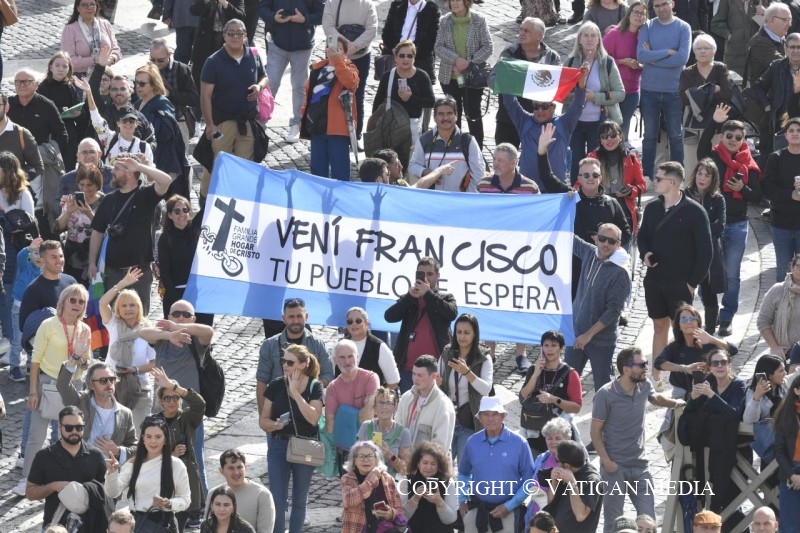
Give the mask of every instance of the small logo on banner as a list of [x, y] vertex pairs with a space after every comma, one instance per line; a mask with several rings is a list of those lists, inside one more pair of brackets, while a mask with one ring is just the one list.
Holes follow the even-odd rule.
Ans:
[[231, 277], [238, 277], [243, 271], [244, 265], [236, 256], [254, 257], [257, 252], [253, 252], [254, 247], [257, 240], [257, 235], [254, 230], [238, 225], [234, 225], [234, 222], [241, 223], [245, 222], [245, 216], [236, 210], [236, 200], [232, 198], [227, 204], [223, 199], [216, 198], [213, 206], [223, 212], [223, 217], [215, 234], [206, 224], [202, 228], [201, 237], [205, 251], [209, 252], [214, 259], [219, 260], [223, 271]]
[[544, 88], [548, 87], [553, 84], [554, 80], [551, 71], [547, 70], [538, 70], [531, 73], [531, 80], [538, 86]]

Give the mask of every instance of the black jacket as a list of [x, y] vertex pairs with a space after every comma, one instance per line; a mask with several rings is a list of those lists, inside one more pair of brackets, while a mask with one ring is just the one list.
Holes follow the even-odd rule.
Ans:
[[22, 106], [17, 95], [8, 97], [8, 117], [15, 123], [26, 128], [32, 133], [38, 145], [52, 140], [56, 142], [62, 152], [67, 150], [69, 137], [64, 123], [56, 106], [52, 100], [38, 93], [34, 93], [32, 99], [26, 106]]
[[[198, 87], [200, 86], [201, 72], [206, 60], [222, 46], [222, 41], [216, 40], [214, 29], [214, 22], [216, 10], [218, 4], [218, 0], [193, 0], [189, 13], [200, 17], [191, 54], [192, 74]], [[223, 24], [232, 19], [238, 19], [244, 21], [245, 17], [244, 0], [229, 0], [228, 7], [223, 10]]]
[[659, 228], [660, 223], [667, 215], [664, 206], [664, 197], [660, 196], [647, 204], [644, 211], [643, 220], [638, 236], [638, 251], [642, 260], [648, 252], [654, 252], [653, 262], [659, 263], [656, 267], [648, 269], [646, 277], [652, 280], [685, 282], [695, 288], [704, 280], [709, 270], [712, 258], [712, 241], [709, 220], [704, 208], [681, 192], [681, 200], [669, 210], [676, 210], [669, 220]]
[[[425, 317], [430, 320], [437, 347], [437, 354], [442, 352], [444, 348], [451, 340], [450, 325], [457, 316], [458, 309], [454, 296], [448, 293], [428, 291], [423, 297], [425, 301], [426, 309]], [[387, 322], [394, 323], [402, 321], [397, 341], [393, 351], [398, 368], [402, 368], [406, 360], [408, 344], [408, 337], [416, 325], [419, 312], [419, 306], [418, 299], [406, 293], [398, 301], [385, 311], [384, 317]]]
[[[261, 0], [258, 4], [258, 12], [265, 25], [265, 32], [271, 33], [273, 43], [282, 50], [289, 52], [308, 50], [314, 46], [315, 27], [321, 24], [325, 4], [324, 0]], [[277, 24], [274, 19], [276, 12], [283, 10], [283, 14], [288, 16], [293, 14], [298, 9], [305, 19], [303, 25], [291, 22]]]
[[722, 235], [726, 223], [726, 200], [723, 195], [719, 194], [713, 196], [705, 195], [702, 198], [702, 205], [708, 214], [713, 246], [712, 259], [708, 275], [709, 283], [709, 287], [712, 294], [719, 294], [727, 291], [727, 281], [723, 258], [722, 241]]
[[[425, 71], [430, 78], [432, 84], [436, 84], [436, 77], [434, 69], [434, 47], [438, 32], [441, 13], [437, 4], [432, 1], [424, 0], [426, 5], [419, 14], [414, 42], [416, 49], [415, 66]], [[394, 47], [402, 40], [406, 40], [406, 35], [401, 35], [408, 10], [408, 0], [394, 0], [390, 5], [386, 20], [381, 34], [382, 42], [382, 49], [384, 54], [391, 54]]]

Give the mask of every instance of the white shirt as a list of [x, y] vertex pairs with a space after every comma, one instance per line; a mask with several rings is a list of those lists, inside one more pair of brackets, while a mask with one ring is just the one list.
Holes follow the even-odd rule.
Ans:
[[425, 6], [425, 0], [419, 0], [415, 6], [409, 0], [408, 4], [408, 8], [401, 34], [400, 40], [409, 40], [414, 41], [416, 36], [418, 18], [415, 20], [418, 14]]
[[[392, 352], [386, 343], [381, 342], [380, 346], [378, 363], [386, 383], [389, 384], [397, 384], [400, 380], [399, 372]], [[366, 337], [359, 341], [354, 341], [357, 347], [359, 362], [363, 353], [366, 342]]]
[[[135, 505], [133, 498], [128, 497], [128, 489], [133, 469], [133, 461], [127, 461], [115, 472], [107, 473], [104, 485], [107, 493], [112, 497], [116, 498], [122, 496], [132, 511], [139, 511], [146, 512], [152, 505], [154, 496], [160, 496], [162, 458], [158, 457], [142, 464], [136, 483], [135, 492]], [[188, 509], [191, 502], [191, 491], [186, 467], [179, 458], [171, 457], [174, 486], [174, 494], [170, 499], [172, 511], [179, 512]]]

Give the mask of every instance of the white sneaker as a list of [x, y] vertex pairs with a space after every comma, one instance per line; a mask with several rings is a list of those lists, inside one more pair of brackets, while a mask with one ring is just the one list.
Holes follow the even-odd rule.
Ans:
[[0, 354], [5, 354], [10, 351], [11, 346], [11, 342], [6, 338], [2, 338], [1, 340], [0, 338]]
[[13, 493], [24, 498], [26, 494], [27, 478], [21, 478], [18, 484], [12, 490]]
[[297, 143], [300, 139], [300, 125], [291, 125], [289, 132], [285, 137], [285, 141], [289, 143]]
[[18, 454], [18, 456], [15, 462], [15, 468], [23, 469], [24, 465], [24, 460], [25, 462], [24, 456]]

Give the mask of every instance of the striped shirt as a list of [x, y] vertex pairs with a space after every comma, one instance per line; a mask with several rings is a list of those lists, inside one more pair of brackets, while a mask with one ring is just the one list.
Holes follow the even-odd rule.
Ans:
[[498, 175], [483, 178], [479, 183], [477, 188], [479, 193], [495, 193], [518, 194], [540, 194], [539, 186], [532, 180], [523, 176], [516, 170], [514, 179], [511, 185], [508, 189], [503, 189]]

